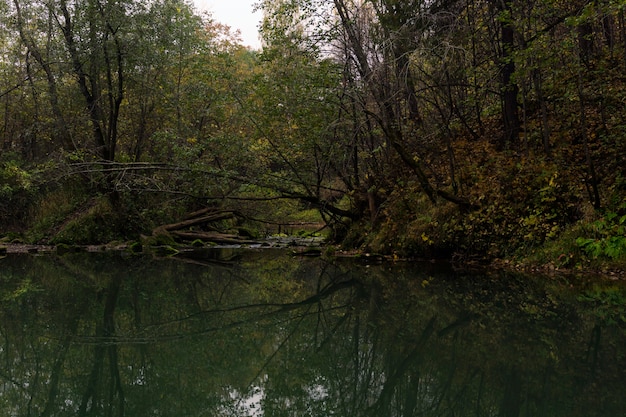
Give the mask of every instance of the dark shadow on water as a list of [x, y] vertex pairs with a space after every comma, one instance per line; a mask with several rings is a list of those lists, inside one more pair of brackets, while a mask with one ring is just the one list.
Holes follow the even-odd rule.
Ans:
[[171, 259], [109, 253], [35, 257], [16, 255], [0, 260], [0, 409], [14, 416], [126, 416], [183, 415], [239, 416], [333, 415], [342, 417], [375, 416], [626, 416], [626, 400], [622, 392], [626, 382], [625, 286], [615, 283], [587, 282], [573, 288], [551, 279], [518, 275], [462, 273], [439, 264], [364, 263], [350, 260], [292, 257], [279, 250], [202, 249]]

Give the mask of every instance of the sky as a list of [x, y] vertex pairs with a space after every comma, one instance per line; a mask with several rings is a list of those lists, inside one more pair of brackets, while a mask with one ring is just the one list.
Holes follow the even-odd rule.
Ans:
[[262, 16], [261, 12], [252, 13], [253, 5], [257, 0], [192, 0], [198, 11], [207, 11], [211, 12], [214, 19], [218, 22], [228, 25], [234, 30], [240, 30], [244, 45], [260, 50], [260, 42], [258, 38], [258, 26]]

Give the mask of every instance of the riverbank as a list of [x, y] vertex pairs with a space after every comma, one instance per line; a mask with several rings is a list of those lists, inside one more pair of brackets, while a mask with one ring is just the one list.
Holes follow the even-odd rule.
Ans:
[[15, 254], [45, 255], [84, 252], [126, 251], [136, 253], [159, 253], [170, 256], [180, 253], [199, 251], [206, 249], [249, 249], [253, 250], [272, 249], [284, 249], [288, 255], [305, 256], [325, 256], [331, 258], [355, 258], [369, 264], [390, 263], [405, 263], [429, 261], [434, 263], [443, 262], [451, 264], [457, 270], [475, 270], [490, 271], [497, 270], [549, 276], [558, 276], [578, 279], [582, 277], [592, 277], [604, 280], [618, 281], [626, 281], [626, 271], [609, 265], [581, 266], [573, 268], [558, 266], [551, 262], [543, 264], [507, 259], [495, 259], [489, 262], [478, 262], [474, 261], [460, 262], [448, 259], [421, 259], [401, 258], [395, 255], [385, 255], [359, 250], [344, 250], [325, 244], [320, 238], [284, 237], [272, 237], [250, 244], [228, 245], [213, 245], [201, 247], [189, 245], [165, 246], [139, 246], [135, 243], [129, 242], [120, 243], [116, 242], [102, 245], [45, 245], [14, 243], [8, 243], [0, 245], [0, 256]]

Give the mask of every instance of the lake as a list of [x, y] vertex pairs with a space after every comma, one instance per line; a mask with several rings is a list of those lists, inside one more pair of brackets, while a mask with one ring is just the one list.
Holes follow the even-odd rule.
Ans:
[[38, 256], [11, 254], [0, 261], [0, 409], [5, 416], [267, 416], [391, 416], [583, 416], [622, 417], [626, 415], [626, 288], [623, 282], [576, 278], [527, 276], [518, 274], [455, 271], [446, 264], [373, 262], [362, 260], [292, 257], [282, 250], [205, 249], [169, 258], [113, 252]]

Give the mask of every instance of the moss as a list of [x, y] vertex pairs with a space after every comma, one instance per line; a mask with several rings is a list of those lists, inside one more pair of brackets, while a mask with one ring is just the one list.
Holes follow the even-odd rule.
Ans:
[[154, 248], [155, 255], [156, 254], [160, 256], [173, 256], [179, 253], [178, 249], [168, 245], [164, 246], [159, 246]]
[[145, 246], [176, 246], [177, 244], [172, 236], [166, 232], [159, 233], [149, 236], [141, 236], [141, 243]]
[[83, 212], [77, 213], [75, 217], [66, 222], [55, 236], [50, 241], [55, 244], [61, 243], [72, 244], [93, 244], [112, 241], [118, 237], [116, 230], [119, 226], [117, 225], [118, 221], [109, 202], [104, 198], [98, 198], [90, 208]]
[[141, 242], [135, 241], [136, 242], [132, 242], [128, 247], [128, 250], [132, 253], [141, 253], [143, 250], [143, 246]]
[[325, 247], [323, 255], [324, 256], [328, 258], [333, 258], [336, 254], [336, 247], [332, 245], [329, 245]]

